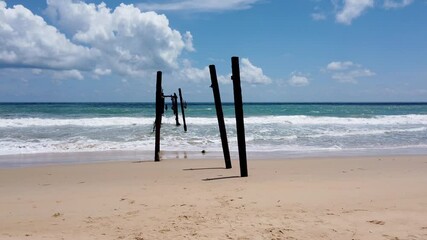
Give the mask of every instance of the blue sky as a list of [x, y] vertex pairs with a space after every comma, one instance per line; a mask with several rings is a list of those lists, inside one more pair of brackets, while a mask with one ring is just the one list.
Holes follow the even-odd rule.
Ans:
[[120, 101], [140, 102], [153, 101], [155, 88], [155, 71], [162, 70], [165, 94], [176, 92], [181, 87], [188, 102], [213, 102], [207, 65], [215, 64], [218, 72], [223, 101], [232, 101], [231, 67], [230, 57], [240, 56], [243, 96], [246, 102], [272, 101], [287, 102], [306, 102], [427, 101], [427, 0], [204, 0], [121, 1], [25, 0], [0, 1], [0, 101], [84, 102], [89, 101], [115, 102]]

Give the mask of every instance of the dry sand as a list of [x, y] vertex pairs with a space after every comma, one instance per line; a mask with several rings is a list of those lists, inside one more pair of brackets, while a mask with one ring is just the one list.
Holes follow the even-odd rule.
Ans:
[[383, 239], [427, 239], [427, 156], [397, 156], [389, 157], [328, 158], [283, 160], [249, 160], [249, 178], [232, 178], [239, 174], [238, 162], [234, 162], [233, 170], [225, 170], [220, 160], [168, 160], [157, 163], [134, 163], [128, 162], [36, 167], [16, 169], [0, 169], [0, 239], [130, 239], [134, 240], [149, 239]]

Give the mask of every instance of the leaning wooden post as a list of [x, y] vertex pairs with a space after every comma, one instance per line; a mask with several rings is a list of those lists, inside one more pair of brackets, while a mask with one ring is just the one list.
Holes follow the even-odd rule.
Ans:
[[181, 88], [177, 89], [179, 90], [179, 94], [181, 109], [183, 120], [183, 124], [184, 130], [186, 133], [187, 129], [186, 121], [185, 119], [184, 106], [182, 94]]
[[179, 114], [178, 107], [178, 98], [175, 92], [174, 95], [172, 97], [173, 110], [175, 117], [176, 122], [176, 126], [180, 126], [178, 112]]
[[162, 117], [162, 115], [164, 107], [164, 101], [162, 91], [162, 72], [158, 70], [157, 74], [156, 89], [156, 109], [155, 130], [155, 162], [161, 161], [160, 160], [160, 132]]
[[232, 75], [234, 94], [235, 113], [236, 117], [236, 123], [237, 133], [238, 147], [240, 167], [241, 177], [247, 177], [248, 175], [247, 163], [246, 148], [245, 135], [244, 124], [243, 103], [242, 99], [241, 84], [239, 64], [239, 57], [232, 57]]
[[224, 118], [221, 100], [220, 94], [217, 77], [216, 70], [214, 64], [209, 66], [212, 85], [211, 85], [213, 92], [216, 110], [218, 122], [220, 133], [223, 151], [226, 168], [228, 169], [232, 168], [228, 143]]

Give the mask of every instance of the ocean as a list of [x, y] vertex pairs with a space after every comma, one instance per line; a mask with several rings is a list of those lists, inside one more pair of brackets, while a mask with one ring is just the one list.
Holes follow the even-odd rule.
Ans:
[[[285, 158], [317, 156], [407, 154], [427, 154], [427, 103], [248, 103], [244, 105], [246, 141], [249, 158], [279, 157]], [[152, 103], [0, 103], [0, 166], [71, 162], [87, 162], [107, 160], [152, 160], [154, 156], [154, 139], [153, 126], [156, 106]], [[161, 132], [161, 148], [163, 158], [222, 158], [222, 150], [214, 103], [188, 103], [185, 113], [188, 131], [184, 133], [183, 126], [175, 127], [175, 120], [169, 105], [164, 117]], [[225, 103], [223, 106], [229, 144], [233, 159], [237, 157], [237, 142], [233, 103]], [[180, 111], [180, 121], [182, 124], [182, 116]], [[206, 152], [203, 156], [201, 150]]]

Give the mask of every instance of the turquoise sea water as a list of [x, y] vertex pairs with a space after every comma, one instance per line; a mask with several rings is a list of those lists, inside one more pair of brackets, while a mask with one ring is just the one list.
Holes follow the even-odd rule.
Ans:
[[[420, 154], [427, 153], [427, 103], [270, 103], [249, 103], [244, 106], [247, 147], [248, 154], [276, 154], [282, 156], [352, 155], [357, 154]], [[120, 151], [134, 152], [140, 160], [151, 160], [154, 147], [154, 135], [152, 131], [154, 121], [155, 105], [151, 103], [2, 103], [0, 107], [0, 163], [11, 161], [7, 156], [17, 155], [21, 156], [37, 153], [62, 153], [110, 151], [120, 159]], [[185, 113], [189, 132], [184, 132], [182, 127], [176, 127], [170, 106], [165, 113], [162, 129], [162, 150], [165, 154], [172, 153], [177, 154], [198, 153], [203, 150], [221, 157], [221, 143], [218, 130], [215, 107], [212, 103], [189, 103]], [[233, 152], [237, 152], [237, 145], [233, 103], [223, 105], [230, 148]]]

